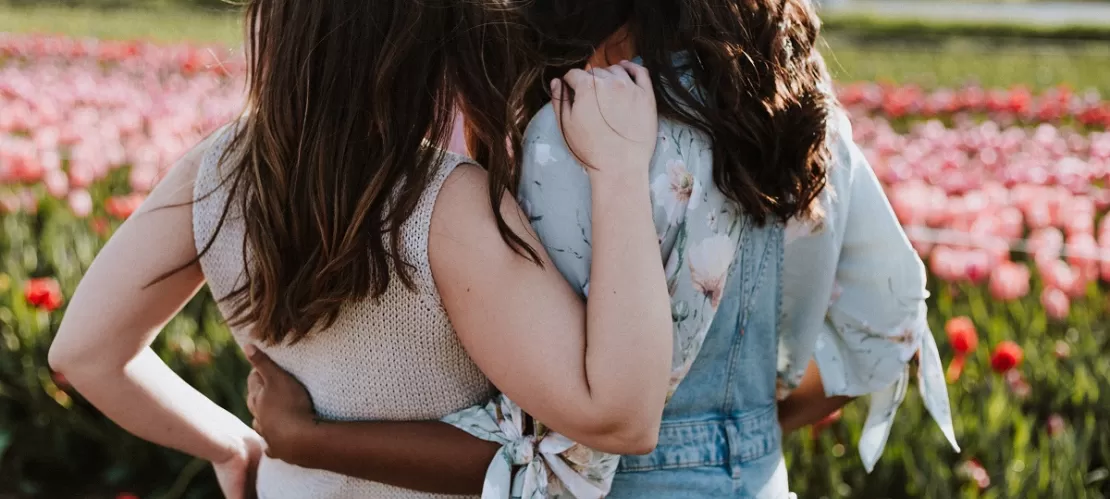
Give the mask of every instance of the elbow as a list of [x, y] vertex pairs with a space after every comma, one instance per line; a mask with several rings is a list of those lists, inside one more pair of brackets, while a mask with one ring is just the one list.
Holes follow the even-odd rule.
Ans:
[[60, 339], [60, 333], [50, 347], [48, 353], [48, 363], [51, 370], [64, 375], [69, 378], [69, 371], [73, 371], [73, 366], [77, 365], [79, 362], [73, 348]]
[[581, 442], [596, 450], [612, 454], [627, 455], [644, 455], [652, 453], [658, 445], [661, 421], [661, 417], [649, 418], [629, 418], [603, 425], [591, 442]]
[[618, 454], [625, 455], [646, 455], [655, 451], [659, 441], [659, 427], [657, 425], [647, 430], [643, 429], [627, 432], [620, 435], [617, 444], [619, 448]]
[[103, 367], [108, 359], [103, 355], [89, 351], [77, 342], [70, 341], [72, 334], [67, 333], [64, 326], [59, 331], [49, 349], [47, 359], [49, 367], [55, 372], [64, 375], [67, 380], [72, 383], [82, 377], [87, 377], [94, 371]]

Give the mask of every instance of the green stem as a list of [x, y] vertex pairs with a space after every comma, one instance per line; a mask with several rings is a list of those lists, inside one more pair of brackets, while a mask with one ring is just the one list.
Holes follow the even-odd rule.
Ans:
[[187, 491], [189, 485], [198, 474], [208, 466], [209, 462], [201, 459], [193, 459], [190, 463], [185, 466], [179, 474], [173, 485], [162, 497], [162, 499], [179, 499], [183, 497]]

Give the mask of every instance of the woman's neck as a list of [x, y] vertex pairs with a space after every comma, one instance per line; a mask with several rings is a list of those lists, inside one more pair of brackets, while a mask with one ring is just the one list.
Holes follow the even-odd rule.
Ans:
[[626, 24], [608, 37], [598, 48], [588, 62], [588, 67], [605, 67], [617, 64], [623, 60], [630, 60], [639, 55], [636, 46], [636, 39]]

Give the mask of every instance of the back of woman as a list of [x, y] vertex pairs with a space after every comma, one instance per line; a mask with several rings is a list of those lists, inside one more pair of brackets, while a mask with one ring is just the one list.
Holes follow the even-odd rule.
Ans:
[[[955, 447], [935, 343], [925, 321], [924, 269], [897, 222], [873, 173], [852, 141], [851, 128], [831, 92], [831, 81], [816, 46], [820, 23], [810, 0], [725, 0], [577, 2], [573, 0], [539, 0], [524, 9], [538, 33], [547, 68], [530, 93], [529, 110], [538, 112], [526, 133], [519, 197], [539, 236], [568, 280], [588, 290], [590, 263], [590, 190], [571, 151], [565, 145], [557, 118], [562, 103], [548, 97], [543, 83], [574, 66], [600, 67], [634, 57], [651, 70], [663, 118], [650, 176], [656, 220], [669, 275], [688, 265], [707, 300], [689, 300], [681, 280], [669, 281], [676, 327], [674, 361], [697, 358], [675, 378], [655, 451], [645, 456], [622, 456], [608, 497], [785, 499], [790, 496], [782, 447], [782, 433], [824, 417], [853, 397], [871, 394], [872, 409], [859, 447], [865, 464], [871, 470], [883, 448], [910, 374], [905, 364], [920, 351], [921, 389], [926, 405]], [[698, 331], [689, 325], [708, 320], [712, 326]]]
[[[497, 76], [512, 69], [504, 12], [485, 8], [484, 2], [385, 0], [251, 0], [246, 3], [248, 77], [246, 110], [239, 119], [214, 134], [179, 160], [139, 210], [117, 232], [85, 276], [50, 352], [50, 362], [105, 414], [136, 435], [212, 462], [225, 495], [231, 499], [254, 497], [257, 468], [257, 492], [263, 499], [435, 497], [328, 472], [302, 468], [262, 456], [265, 445], [256, 431], [179, 379], [149, 347], [163, 325], [207, 282], [236, 340], [248, 353], [262, 351], [293, 373], [312, 395], [311, 405], [324, 420], [434, 420], [491, 398], [493, 387], [463, 349], [444, 310], [429, 265], [429, 233], [433, 209], [447, 177], [467, 159], [445, 151], [459, 107], [470, 117], [469, 136], [478, 143], [504, 133], [508, 104], [497, 92], [510, 86]], [[487, 198], [472, 203], [503, 228], [496, 244], [519, 242]], [[474, 150], [485, 159], [504, 164], [511, 153], [500, 147]], [[432, 491], [459, 492], [447, 485]], [[482, 74], [487, 64], [498, 71]]]
[[[428, 231], [436, 196], [449, 173], [466, 158], [447, 152], [438, 163], [412, 214], [400, 224], [400, 256], [407, 265], [413, 289], [402, 284], [400, 274], [390, 266], [390, 284], [381, 295], [350, 301], [338, 309], [332, 322], [293, 343], [267, 345], [252, 335], [252, 324], [241, 324], [231, 329], [240, 345], [257, 345], [305, 385], [321, 418], [333, 421], [376, 420], [432, 420], [489, 399], [493, 387], [466, 354], [441, 306], [428, 263]], [[220, 134], [198, 169], [193, 209], [194, 235], [198, 251], [204, 251], [200, 261], [208, 286], [217, 298], [232, 295], [243, 283], [253, 251], [246, 245], [248, 229], [238, 199], [232, 198], [221, 161], [232, 137], [231, 129]], [[416, 498], [428, 495], [318, 470], [302, 468], [264, 457], [259, 467], [258, 490], [262, 498], [345, 497]], [[219, 300], [220, 311], [227, 317], [235, 317], [234, 300]], [[223, 219], [225, 206], [232, 208]]]
[[[477, 2], [339, 1], [315, 2], [260, 0], [248, 4], [247, 18], [252, 34], [248, 114], [216, 135], [196, 174], [193, 209], [194, 237], [203, 274], [240, 344], [262, 350], [306, 386], [319, 417], [331, 421], [378, 420], [433, 420], [490, 398], [493, 387], [467, 355], [453, 331], [432, 278], [428, 254], [429, 225], [438, 194], [449, 174], [467, 159], [440, 149], [451, 129], [453, 104], [460, 89], [453, 69], [463, 62], [451, 50], [466, 45], [467, 22], [485, 17]], [[258, 492], [262, 498], [406, 498], [430, 496], [263, 457], [258, 473]]]

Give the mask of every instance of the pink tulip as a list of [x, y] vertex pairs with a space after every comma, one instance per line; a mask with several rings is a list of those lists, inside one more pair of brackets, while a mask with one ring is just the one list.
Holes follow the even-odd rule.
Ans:
[[1030, 237], [1028, 242], [1030, 252], [1036, 255], [1043, 255], [1050, 256], [1057, 258], [1064, 246], [1064, 236], [1058, 229], [1052, 228], [1045, 228], [1033, 232]]
[[93, 201], [88, 191], [82, 190], [75, 190], [70, 193], [68, 197], [68, 203], [72, 212], [78, 217], [81, 218], [87, 217], [91, 212], [93, 208]]
[[930, 270], [939, 278], [944, 281], [953, 282], [963, 279], [966, 268], [961, 257], [961, 253], [947, 246], [938, 246], [933, 248], [930, 257]]
[[1070, 302], [1068, 295], [1059, 289], [1051, 287], [1046, 287], [1041, 294], [1041, 303], [1049, 317], [1058, 320], [1064, 320], [1069, 316]]
[[973, 283], [979, 283], [986, 279], [990, 274], [990, 257], [986, 251], [977, 249], [969, 251], [963, 253], [964, 265], [964, 276]]
[[1102, 247], [1100, 250], [1101, 259], [1100, 264], [1100, 277], [1105, 282], [1110, 282], [1110, 248], [1106, 247]]
[[133, 166], [130, 174], [129, 181], [132, 191], [142, 193], [148, 193], [152, 191], [158, 180], [158, 170], [152, 166]]
[[46, 172], [43, 180], [48, 194], [55, 198], [61, 198], [65, 196], [69, 189], [69, 182], [65, 173], [60, 170], [53, 170]]
[[989, 290], [993, 298], [1000, 301], [1010, 301], [1019, 299], [1027, 295], [1030, 290], [1030, 271], [1025, 265], [1009, 262], [1001, 262], [992, 272], [989, 285]]
[[1065, 290], [1072, 289], [1075, 285], [1079, 277], [1067, 263], [1061, 260], [1052, 260], [1042, 264], [1038, 261], [1038, 270], [1047, 286]]
[[1066, 248], [1068, 263], [1078, 270], [1083, 277], [1087, 279], [1092, 279], [1096, 277], [1098, 273], [1098, 267], [1100, 255], [1100, 250], [1096, 241], [1092, 235], [1088, 233], [1084, 233], [1069, 238]]

